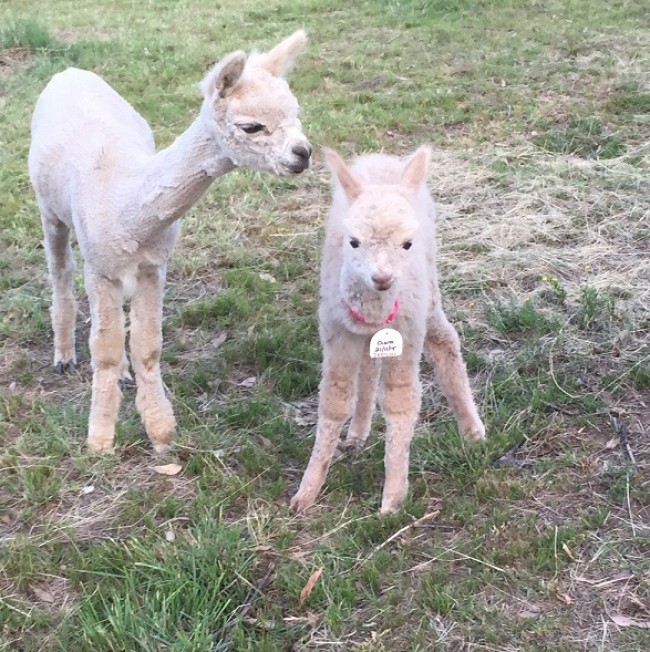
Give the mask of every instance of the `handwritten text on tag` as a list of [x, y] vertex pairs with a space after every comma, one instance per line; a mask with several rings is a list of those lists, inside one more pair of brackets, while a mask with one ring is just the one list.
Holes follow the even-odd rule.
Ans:
[[379, 331], [373, 335], [370, 344], [370, 357], [375, 358], [396, 357], [402, 355], [403, 345], [403, 339], [400, 333], [393, 329], [387, 328]]

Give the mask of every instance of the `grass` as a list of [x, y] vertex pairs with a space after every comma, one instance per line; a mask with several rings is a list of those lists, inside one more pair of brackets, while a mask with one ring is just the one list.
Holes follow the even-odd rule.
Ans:
[[[650, 647], [649, 629], [615, 623], [616, 615], [649, 622], [650, 297], [648, 293], [649, 150], [647, 12], [640, 2], [410, 0], [261, 2], [128, 2], [8, 0], [0, 5], [0, 342], [0, 650], [194, 650], [198, 651], [355, 650], [638, 651]], [[440, 273], [446, 310], [461, 334], [473, 385], [490, 434], [481, 446], [464, 443], [428, 366], [423, 365], [424, 402], [412, 449], [411, 491], [403, 511], [386, 519], [377, 515], [383, 479], [382, 422], [378, 417], [369, 444], [359, 456], [335, 461], [319, 504], [304, 519], [290, 516], [287, 505], [309, 457], [316, 415], [320, 354], [317, 336], [318, 262], [330, 182], [319, 160], [307, 175], [287, 180], [240, 170], [220, 179], [184, 220], [182, 236], [171, 262], [165, 305], [163, 372], [178, 418], [177, 449], [161, 460], [153, 455], [137, 418], [132, 390], [125, 393], [118, 431], [118, 455], [109, 459], [90, 457], [83, 444], [90, 399], [87, 306], [79, 274], [78, 371], [59, 378], [51, 367], [50, 302], [38, 214], [26, 171], [31, 109], [49, 77], [70, 64], [99, 72], [149, 120], [162, 147], [186, 127], [199, 107], [197, 83], [213, 61], [235, 48], [265, 48], [301, 26], [312, 38], [291, 79], [312, 144], [335, 146], [348, 155], [378, 149], [401, 154], [426, 141], [435, 148], [430, 185], [437, 203]], [[316, 569], [324, 569], [311, 594], [301, 602], [300, 591]], [[168, 478], [153, 466], [175, 461], [183, 472]]]

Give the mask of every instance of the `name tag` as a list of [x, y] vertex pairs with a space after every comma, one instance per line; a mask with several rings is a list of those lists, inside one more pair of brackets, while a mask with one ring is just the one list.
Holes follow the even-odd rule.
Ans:
[[370, 342], [370, 348], [369, 353], [371, 358], [399, 357], [402, 353], [403, 347], [403, 339], [400, 333], [393, 329], [387, 328], [379, 331], [374, 334]]

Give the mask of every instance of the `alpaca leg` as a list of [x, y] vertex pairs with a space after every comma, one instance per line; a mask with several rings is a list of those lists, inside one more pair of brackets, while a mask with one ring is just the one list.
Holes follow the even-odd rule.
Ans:
[[410, 453], [410, 446], [421, 405], [421, 384], [419, 378], [419, 361], [421, 353], [412, 351], [410, 355], [405, 351], [401, 358], [386, 360], [383, 374], [380, 401], [382, 412], [386, 422], [385, 463], [385, 480], [380, 513], [384, 514], [396, 511], [400, 508], [408, 492], [408, 476]]
[[43, 210], [42, 219], [44, 235], [44, 243], [52, 289], [52, 302], [51, 315], [54, 338], [54, 366], [59, 373], [72, 369], [76, 366], [75, 335], [76, 303], [73, 290], [75, 267], [74, 257], [70, 241], [70, 229], [62, 222], [55, 218], [47, 218]]
[[119, 378], [118, 382], [121, 389], [128, 387], [133, 385], [133, 378], [130, 372], [129, 367], [129, 359], [125, 350], [123, 358], [119, 368]]
[[130, 339], [131, 356], [136, 378], [136, 406], [140, 414], [147, 434], [156, 452], [164, 452], [170, 448], [176, 423], [171, 404], [165, 394], [160, 367], [160, 359], [162, 344], [162, 299], [165, 277], [165, 270], [155, 267], [148, 267], [140, 270], [138, 277], [138, 284], [131, 304]]
[[118, 383], [124, 353], [125, 335], [124, 314], [122, 306], [123, 300], [121, 285], [94, 273], [87, 265], [85, 275], [85, 283], [90, 305], [91, 319], [90, 349], [93, 369], [92, 397], [88, 433], [88, 446], [94, 452], [113, 452], [116, 425], [121, 397], [121, 392]]
[[358, 373], [361, 357], [360, 347], [352, 347], [350, 342], [345, 341], [348, 335], [344, 334], [337, 341], [329, 343], [324, 349], [323, 377], [320, 385], [318, 422], [315, 442], [307, 468], [303, 476], [299, 489], [291, 501], [291, 510], [302, 513], [313, 504], [324, 483], [330, 463], [336, 449], [343, 424], [350, 414], [354, 400], [355, 378]]
[[375, 359], [365, 354], [362, 359], [358, 377], [355, 406], [353, 415], [344, 444], [345, 448], [357, 451], [363, 447], [369, 435], [372, 417], [374, 412], [377, 389], [381, 368], [381, 363], [379, 359]]
[[425, 351], [433, 365], [443, 393], [450, 404], [456, 418], [460, 432], [467, 438], [476, 440], [485, 438], [485, 428], [479, 416], [471, 391], [465, 365], [462, 359], [459, 337], [440, 307], [438, 306], [429, 317], [427, 334], [425, 340]]

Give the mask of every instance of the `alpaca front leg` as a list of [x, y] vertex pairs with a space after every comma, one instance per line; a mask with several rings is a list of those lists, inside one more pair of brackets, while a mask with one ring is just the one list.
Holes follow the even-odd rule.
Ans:
[[292, 499], [290, 505], [292, 511], [303, 512], [313, 504], [324, 483], [330, 463], [335, 452], [343, 424], [350, 414], [354, 399], [355, 379], [359, 369], [360, 355], [357, 351], [350, 352], [350, 345], [346, 345], [340, 340], [326, 347], [324, 352], [323, 377], [320, 385], [318, 422], [315, 442], [307, 468], [304, 474], [298, 491]]
[[468, 439], [476, 440], [485, 439], [485, 427], [479, 416], [472, 394], [465, 365], [462, 359], [459, 337], [440, 307], [436, 307], [428, 320], [425, 342], [425, 351], [432, 363], [442, 391], [449, 403], [455, 415], [460, 432]]
[[121, 397], [121, 392], [118, 385], [121, 364], [123, 359], [125, 338], [124, 317], [122, 306], [123, 299], [121, 285], [94, 273], [86, 265], [85, 282], [90, 304], [91, 320], [90, 348], [93, 372], [92, 397], [88, 431], [88, 447], [96, 453], [113, 452], [115, 429]]
[[385, 480], [380, 513], [384, 514], [396, 511], [400, 508], [408, 492], [408, 477], [410, 454], [410, 447], [421, 404], [421, 384], [419, 378], [419, 361], [420, 355], [419, 350], [417, 356], [404, 353], [403, 357], [386, 360], [382, 379], [381, 408], [386, 422], [385, 463]]
[[165, 394], [160, 367], [160, 359], [162, 344], [162, 300], [166, 270], [156, 267], [140, 268], [136, 291], [132, 300], [130, 315], [130, 347], [132, 362], [136, 378], [136, 406], [141, 416], [146, 432], [156, 452], [161, 453], [169, 449], [171, 445], [176, 423], [171, 404]]
[[70, 241], [70, 230], [64, 223], [53, 217], [49, 218], [43, 208], [42, 213], [42, 222], [44, 234], [44, 243], [52, 291], [52, 302], [51, 315], [54, 338], [54, 365], [58, 373], [72, 369], [76, 366], [75, 335], [76, 303], [73, 292], [75, 265], [74, 257]]
[[372, 417], [374, 412], [378, 381], [381, 370], [381, 360], [364, 355], [359, 369], [355, 404], [354, 411], [343, 447], [358, 452], [364, 445], [370, 433]]

